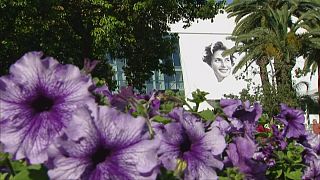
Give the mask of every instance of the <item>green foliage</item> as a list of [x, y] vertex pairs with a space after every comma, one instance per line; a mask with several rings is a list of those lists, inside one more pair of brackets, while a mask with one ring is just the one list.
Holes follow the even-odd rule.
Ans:
[[264, 112], [265, 112], [271, 117], [274, 115], [279, 113], [280, 111], [279, 107], [280, 108], [279, 104], [282, 103], [288, 104], [289, 106], [294, 107], [298, 107], [299, 104], [298, 103], [297, 94], [295, 90], [291, 90], [291, 85], [287, 84], [282, 86], [277, 89], [275, 87], [271, 87], [264, 92], [266, 93], [262, 96], [261, 97], [261, 104], [262, 104], [264, 108]]
[[245, 178], [244, 174], [243, 174], [240, 172], [239, 172], [238, 168], [234, 167], [232, 168], [225, 168], [219, 177], [220, 180], [244, 180]]
[[[93, 93], [93, 94], [95, 97], [96, 102], [100, 105], [110, 105], [109, 99], [105, 96], [103, 94], [97, 93]], [[95, 84], [96, 87], [101, 87], [106, 84], [106, 82], [103, 78], [101, 79], [100, 79], [96, 77], [94, 78], [93, 79], [93, 80]]]
[[171, 120], [167, 118], [163, 117], [159, 115], [156, 116], [155, 115], [152, 119], [154, 120], [153, 121], [164, 124], [167, 124], [171, 122]]
[[[160, 71], [165, 74], [172, 75], [174, 72], [171, 60], [171, 55], [175, 48], [177, 41], [177, 36], [173, 34], [168, 34], [169, 28], [168, 23], [173, 23], [183, 20], [188, 27], [195, 18], [213, 18], [224, 5], [225, 1], [216, 2], [212, 0], [208, 1], [181, 1], [171, 0], [167, 1], [149, 0], [130, 1], [124, 0], [111, 1], [93, 0], [84, 0], [80, 1], [76, 0], [65, 1], [49, 0], [36, 1], [24, 0], [2, 0], [0, 3], [0, 54], [1, 62], [0, 75], [7, 74], [8, 67], [24, 54], [29, 51], [43, 51], [46, 55], [54, 57], [64, 63], [71, 63], [81, 67], [83, 58], [95, 59], [106, 61], [106, 55], [108, 54], [113, 58], [126, 59], [126, 64], [124, 70], [128, 84], [140, 90], [143, 88], [143, 84], [151, 77], [154, 71]], [[115, 88], [111, 79], [112, 75], [111, 67], [103, 61], [93, 73], [95, 77], [103, 78], [107, 81], [110, 89]]]
[[160, 168], [160, 173], [157, 177], [156, 179], [159, 180], [177, 180], [179, 179], [175, 176], [173, 171], [169, 171], [164, 168]]
[[175, 92], [171, 90], [167, 90], [163, 93], [160, 93], [158, 96], [161, 102], [160, 107], [160, 112], [163, 113], [167, 113], [171, 112], [172, 109], [176, 107], [181, 107], [184, 105], [186, 105], [184, 94], [181, 92]]
[[215, 118], [216, 117], [213, 111], [211, 110], [204, 110], [198, 113], [198, 115], [205, 121], [213, 121]]
[[92, 77], [96, 77], [99, 78], [105, 82], [102, 84], [107, 84], [108, 87], [110, 91], [114, 91], [115, 90], [117, 86], [116, 82], [113, 78], [113, 76], [115, 73], [115, 71], [113, 70], [111, 65], [106, 61], [100, 61], [96, 67], [95, 67], [91, 73]]
[[[307, 12], [301, 15], [300, 22], [297, 27], [299, 27], [303, 28], [307, 30], [307, 32], [301, 35], [302, 47], [302, 54], [306, 60], [305, 59], [304, 68], [304, 74], [306, 74], [310, 71], [312, 75], [313, 74], [317, 71], [318, 71], [318, 113], [320, 116], [320, 96], [319, 98], [320, 90], [319, 86], [320, 82], [320, 57], [319, 59], [320, 51], [320, 16], [319, 7], [318, 9], [314, 9]], [[317, 0], [317, 4], [319, 5], [320, 4]]]
[[13, 180], [32, 180], [39, 179], [44, 180], [49, 179], [48, 174], [47, 176], [47, 171], [42, 165], [38, 165], [33, 167], [31, 166], [26, 166], [29, 168], [22, 170], [13, 177]]
[[304, 150], [304, 148], [296, 143], [294, 142], [290, 142], [287, 147], [284, 151], [276, 151], [275, 154], [275, 161], [276, 159], [275, 165], [269, 169], [268, 169], [266, 174], [269, 179], [292, 179], [296, 180], [301, 179], [303, 173], [303, 169], [305, 166], [302, 161], [302, 157], [301, 155]]
[[6, 153], [0, 152], [0, 167], [6, 167], [8, 171], [4, 172], [5, 173], [0, 172], [0, 180], [32, 180], [39, 179], [44, 180], [49, 179], [48, 175], [47, 174], [47, 169], [42, 165], [29, 165], [26, 161], [22, 160], [12, 160], [12, 158]]
[[200, 103], [205, 102], [207, 100], [205, 96], [209, 94], [208, 92], [200, 91], [198, 88], [196, 91], [192, 92], [192, 99], [187, 98], [187, 100], [193, 103], [195, 103], [195, 105], [192, 109], [193, 112], [198, 112], [198, 110]]
[[164, 113], [168, 113], [172, 111], [171, 110], [176, 106], [174, 106], [174, 102], [169, 102], [171, 101], [167, 102], [163, 104], [160, 105], [160, 112]]
[[298, 96], [299, 103], [299, 107], [304, 111], [308, 111], [309, 114], [317, 114], [320, 108], [319, 104], [315, 101], [317, 100], [313, 98], [309, 95], [301, 95], [303, 96]]

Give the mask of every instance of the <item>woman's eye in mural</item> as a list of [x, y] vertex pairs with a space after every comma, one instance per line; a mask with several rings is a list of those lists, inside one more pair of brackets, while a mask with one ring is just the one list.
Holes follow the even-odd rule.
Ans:
[[223, 60], [219, 58], [216, 58], [214, 61], [214, 62], [219, 63], [221, 63]]

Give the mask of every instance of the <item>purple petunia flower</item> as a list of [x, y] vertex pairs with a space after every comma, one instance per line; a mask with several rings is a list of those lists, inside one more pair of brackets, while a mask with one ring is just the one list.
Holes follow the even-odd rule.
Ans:
[[179, 121], [185, 118], [183, 118], [184, 112], [183, 114], [184, 110], [181, 108], [175, 108], [173, 109], [172, 110], [172, 111], [168, 113], [168, 117], [175, 121]]
[[276, 162], [274, 158], [273, 153], [276, 148], [273, 145], [269, 143], [269, 144], [265, 145], [267, 146], [262, 147], [258, 147], [258, 149], [259, 151], [254, 153], [253, 158], [255, 160], [265, 162], [265, 164], [269, 167], [270, 167], [274, 166]]
[[307, 164], [308, 163], [312, 161], [316, 158], [320, 159], [320, 135], [316, 134], [314, 134], [311, 132], [305, 132], [307, 133], [303, 136], [300, 137], [302, 137], [302, 141], [301, 143], [304, 147], [305, 148], [304, 155], [304, 160]]
[[231, 128], [231, 127], [227, 121], [222, 118], [223, 117], [218, 116], [212, 124], [211, 126], [219, 128], [219, 129], [224, 136], [228, 133]]
[[88, 89], [92, 84], [91, 79], [86, 76], [82, 75], [79, 69], [72, 65], [61, 65], [54, 59], [50, 57], [42, 59], [42, 52], [32, 52], [24, 55], [23, 57], [10, 67], [10, 75], [0, 77], [0, 130], [0, 140], [4, 145], [4, 151], [11, 153], [15, 159], [28, 158], [31, 163], [41, 163], [47, 160], [46, 150], [49, 145], [62, 131], [70, 119], [73, 112], [78, 106], [87, 103], [95, 102]]
[[215, 171], [216, 168], [221, 169], [223, 168], [223, 161], [218, 160], [216, 156], [220, 155], [226, 147], [226, 143], [224, 137], [216, 126], [206, 133], [202, 122], [192, 115], [186, 112], [181, 108], [176, 108], [171, 115], [177, 118], [180, 117], [177, 121], [164, 125], [164, 129], [160, 133], [161, 144], [158, 153], [159, 153], [159, 157], [164, 167], [170, 170], [176, 170], [179, 166], [179, 162], [186, 162], [186, 169], [182, 169], [185, 179], [217, 179], [217, 175]]
[[135, 98], [133, 90], [134, 89], [130, 86], [126, 87], [121, 87], [120, 92], [118, 94], [114, 94], [110, 101], [111, 106], [112, 106], [123, 112], [127, 109], [126, 108], [129, 104], [130, 103], [130, 99]]
[[255, 143], [248, 137], [238, 137], [234, 139], [234, 143], [230, 143], [226, 151], [228, 155], [229, 158], [234, 166], [238, 167], [240, 171], [241, 172], [245, 174], [247, 178], [253, 177], [257, 179], [265, 179], [265, 177], [266, 165], [260, 163], [253, 160], [254, 154], [255, 156], [256, 147]]
[[273, 124], [271, 127], [272, 129], [272, 140], [275, 144], [273, 145], [280, 147], [281, 150], [284, 150], [287, 146], [287, 142], [285, 140], [285, 136], [284, 138], [283, 134], [281, 134], [277, 126]]
[[51, 179], [100, 179], [106, 180], [121, 179], [137, 179], [141, 180], [146, 179], [156, 179], [156, 172], [155, 170], [158, 166], [157, 154], [156, 151], [160, 142], [156, 139], [150, 140], [147, 132], [145, 128], [145, 119], [141, 117], [135, 118], [128, 114], [123, 113], [115, 109], [104, 106], [99, 106], [92, 114], [94, 118], [91, 117], [90, 112], [87, 108], [80, 109], [75, 113], [69, 126], [66, 130], [66, 134], [60, 138], [55, 142], [55, 146], [51, 146], [49, 153], [52, 158], [52, 163], [48, 174]]
[[[149, 100], [150, 106], [149, 117], [152, 117], [160, 114], [159, 110], [160, 108], [160, 104], [161, 104], [159, 99], [155, 97], [156, 98], [152, 98]], [[154, 96], [155, 95], [151, 96], [154, 97]]]
[[236, 118], [228, 118], [228, 119], [230, 122], [231, 129], [234, 131], [238, 131], [244, 127], [244, 123]]
[[320, 135], [318, 134], [309, 133], [307, 137], [307, 140], [313, 150], [316, 154], [320, 156]]
[[261, 117], [262, 113], [262, 108], [260, 104], [256, 103], [255, 103], [251, 106], [249, 101], [244, 102], [244, 104], [241, 100], [225, 99], [221, 99], [220, 102], [221, 107], [223, 108], [223, 112], [227, 115], [230, 122], [231, 128], [232, 126], [232, 131], [241, 131], [245, 134], [249, 136], [251, 139], [255, 135], [253, 135], [256, 130], [257, 122], [260, 117]]
[[304, 121], [305, 121], [303, 111], [291, 108], [284, 104], [281, 104], [281, 110], [280, 114], [275, 117], [277, 119], [282, 123], [286, 126], [285, 127], [283, 133], [285, 137], [289, 138], [294, 137], [292, 138], [297, 138], [300, 136], [305, 134], [305, 130]]
[[148, 106], [148, 110], [149, 118], [151, 118], [157, 115], [160, 115], [160, 113], [159, 111], [161, 103], [157, 96], [158, 92], [156, 91], [153, 92], [149, 94], [145, 95], [141, 95], [141, 94], [136, 95], [136, 97], [138, 100], [142, 99], [146, 101], [147, 101]]
[[109, 102], [112, 98], [112, 94], [108, 87], [109, 86], [104, 85], [100, 87], [93, 87], [95, 88], [91, 91], [96, 94], [100, 94], [108, 98], [109, 100]]
[[236, 118], [242, 121], [242, 122], [247, 121], [248, 121], [251, 123], [257, 122], [258, 120], [261, 116], [262, 112], [262, 108], [260, 104], [256, 103], [255, 102], [253, 106], [250, 106], [250, 102], [248, 101], [242, 103], [241, 100], [225, 99], [221, 99], [220, 102], [221, 107], [223, 108], [223, 112], [230, 118]]
[[304, 174], [302, 178], [302, 179], [307, 180], [320, 180], [320, 159], [312, 159], [314, 160], [310, 162], [308, 167], [305, 169]]

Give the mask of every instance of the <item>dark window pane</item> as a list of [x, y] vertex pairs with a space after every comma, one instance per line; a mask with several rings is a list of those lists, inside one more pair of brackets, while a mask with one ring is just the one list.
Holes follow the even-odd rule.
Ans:
[[181, 66], [179, 52], [175, 51], [172, 56], [173, 60], [174, 66]]

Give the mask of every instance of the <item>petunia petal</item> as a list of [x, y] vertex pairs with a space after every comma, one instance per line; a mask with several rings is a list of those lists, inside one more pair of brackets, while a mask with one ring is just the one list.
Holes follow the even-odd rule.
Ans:
[[185, 179], [191, 180], [192, 179], [218, 179], [217, 175], [215, 171], [211, 166], [210, 168], [211, 162], [210, 165], [206, 163], [206, 164], [202, 161], [197, 160], [189, 156], [189, 157], [187, 160], [188, 164], [187, 169], [185, 172]]
[[242, 105], [241, 100], [227, 99], [221, 99], [220, 101], [220, 105], [223, 109], [223, 111], [228, 117], [232, 117], [234, 112], [235, 112], [239, 105], [240, 107], [241, 103]]
[[[22, 82], [26, 82], [32, 80], [37, 79], [37, 77], [45, 71], [44, 67], [43, 67], [41, 62], [41, 58], [43, 55], [43, 53], [41, 52], [28, 52], [30, 53], [26, 53], [22, 58], [18, 60], [15, 64], [11, 65], [9, 72], [10, 71], [16, 81]], [[57, 63], [58, 62], [54, 63], [57, 64]]]
[[92, 118], [94, 117], [97, 118], [97, 105], [93, 104], [88, 104], [88, 106], [83, 106], [79, 108], [73, 113], [71, 121], [68, 123], [65, 132], [70, 139], [76, 141], [83, 137], [93, 136], [91, 135], [97, 134], [97, 128], [93, 122]]
[[100, 106], [98, 110], [98, 117], [96, 123], [99, 130], [102, 134], [103, 138], [107, 140], [107, 144], [111, 146], [124, 147], [135, 143], [141, 139], [142, 135], [142, 131], [143, 133], [146, 121], [144, 118], [140, 117], [135, 118], [128, 114], [123, 113], [115, 109], [103, 106]]
[[215, 127], [213, 127], [209, 132], [208, 131], [202, 141], [204, 147], [205, 147], [209, 150], [215, 155], [221, 154], [224, 150], [226, 147], [226, 143], [224, 137], [221, 133], [219, 129]]
[[63, 179], [67, 180], [76, 179], [80, 179], [80, 178], [82, 174], [88, 166], [89, 162], [84, 159], [74, 158], [70, 158], [72, 157], [68, 158], [60, 158], [55, 160], [55, 164], [57, 168], [49, 170], [48, 173], [50, 179], [55, 180], [59, 180]]
[[237, 150], [242, 156], [243, 157], [248, 158], [252, 158], [254, 154], [255, 150], [256, 152], [256, 147], [253, 141], [248, 138], [238, 137], [237, 137], [235, 141], [236, 142]]
[[[44, 162], [47, 158], [46, 149], [50, 143], [50, 141], [59, 135], [59, 132], [62, 127], [57, 126], [50, 122], [56, 120], [47, 113], [45, 113], [33, 118], [28, 121], [32, 121], [24, 126], [23, 127], [23, 123], [16, 121], [8, 121], [1, 125], [2, 130], [1, 131], [0, 141], [5, 144], [5, 151], [8, 152], [13, 153], [15, 159], [21, 159], [27, 157], [29, 158], [31, 163], [34, 164]], [[27, 120], [22, 119], [21, 118], [22, 122]]]
[[154, 168], [158, 165], [158, 162], [156, 152], [160, 144], [159, 140], [155, 139], [151, 140], [145, 140], [140, 142], [121, 151], [122, 157], [126, 157], [127, 161], [129, 160], [136, 163], [135, 164], [135, 165], [138, 171], [139, 172], [143, 174], [148, 174], [152, 172]]

